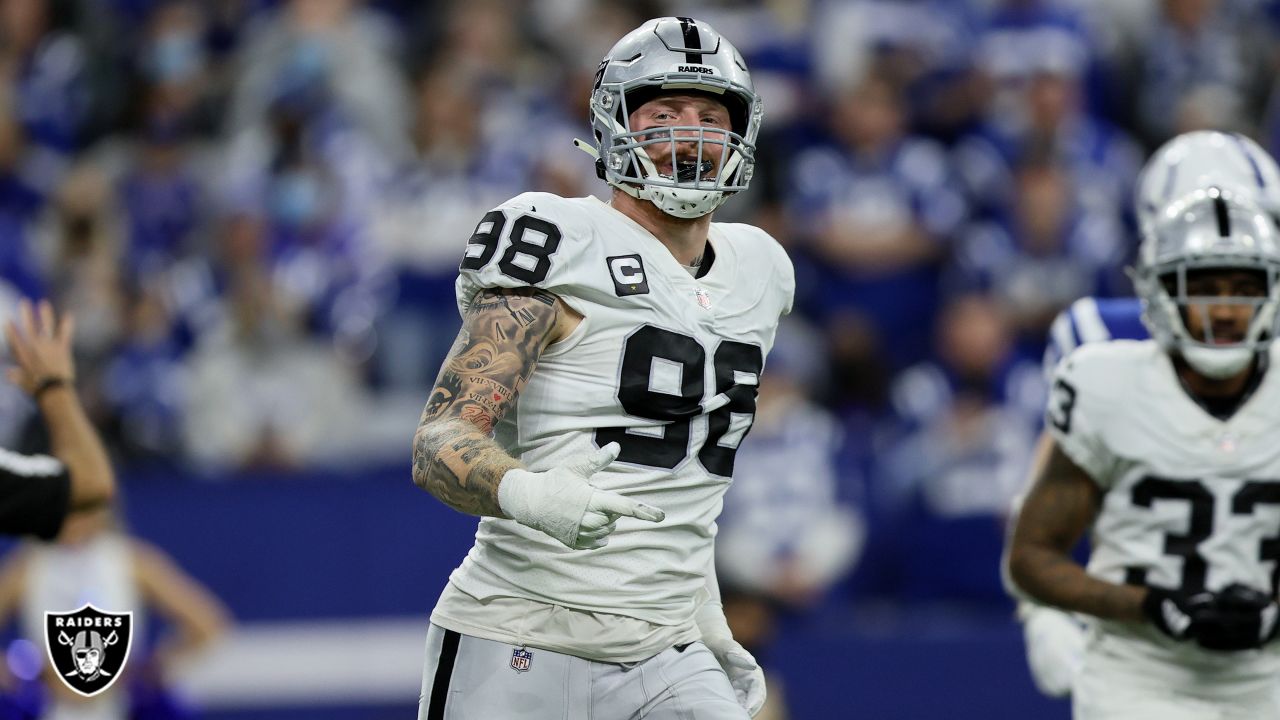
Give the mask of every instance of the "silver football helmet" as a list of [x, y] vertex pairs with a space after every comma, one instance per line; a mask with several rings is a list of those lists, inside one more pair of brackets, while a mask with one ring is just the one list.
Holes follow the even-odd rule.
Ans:
[[[1133, 276], [1136, 291], [1144, 304], [1143, 320], [1155, 338], [1168, 349], [1177, 351], [1193, 368], [1209, 378], [1226, 378], [1244, 369], [1257, 352], [1264, 350], [1276, 334], [1277, 308], [1280, 302], [1280, 232], [1271, 214], [1251, 199], [1241, 199], [1226, 190], [1214, 187], [1195, 191], [1169, 204], [1153, 219], [1149, 234], [1145, 232]], [[1266, 294], [1261, 297], [1188, 296], [1187, 277], [1192, 270], [1228, 268], [1256, 271], [1266, 278]], [[1207, 314], [1210, 305], [1241, 304], [1253, 306], [1253, 316], [1243, 340], [1225, 343], [1215, 338]], [[1190, 313], [1203, 313], [1203, 336], [1193, 337], [1185, 322]]]
[[1251, 200], [1272, 215], [1280, 216], [1280, 168], [1272, 157], [1254, 141], [1238, 133], [1205, 130], [1184, 133], [1168, 141], [1154, 152], [1139, 175], [1136, 194], [1136, 214], [1143, 239], [1153, 232], [1169, 203], [1182, 200], [1198, 190], [1216, 187], [1229, 192], [1240, 200]]
[[[596, 142], [594, 150], [599, 175], [611, 185], [634, 197], [650, 201], [666, 213], [681, 218], [697, 218], [713, 211], [733, 194], [747, 188], [754, 170], [756, 139], [762, 119], [762, 107], [744, 61], [737, 49], [706, 23], [688, 18], [667, 17], [649, 20], [622, 38], [609, 52], [598, 69], [590, 101], [591, 122]], [[723, 102], [731, 117], [731, 132], [699, 126], [672, 126], [633, 131], [628, 120], [632, 110], [665, 91], [707, 92]], [[671, 153], [672, 174], [661, 174], [645, 148], [659, 144]], [[697, 143], [697, 160], [677, 159], [677, 143]], [[587, 150], [581, 140], [575, 143]]]

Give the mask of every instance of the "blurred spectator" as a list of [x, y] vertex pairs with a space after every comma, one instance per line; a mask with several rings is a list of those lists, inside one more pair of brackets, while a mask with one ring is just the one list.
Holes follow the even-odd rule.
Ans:
[[302, 315], [310, 330], [342, 334], [344, 298], [350, 292], [374, 291], [372, 287], [381, 281], [385, 261], [372, 242], [368, 229], [375, 198], [385, 186], [386, 162], [360, 131], [348, 125], [332, 103], [326, 86], [309, 80], [299, 87], [288, 84], [280, 88], [265, 125], [239, 132], [227, 146], [224, 211], [232, 217], [255, 217], [252, 226], [263, 232], [262, 245], [279, 301]]
[[[70, 612], [88, 603], [111, 612], [133, 611], [130, 654], [121, 679], [103, 694], [89, 700], [75, 694], [48, 674], [57, 670], [47, 666], [43, 672], [47, 695], [39, 717], [54, 720], [86, 718], [97, 720], [122, 720], [135, 717], [181, 718], [190, 714], [168, 687], [168, 676], [177, 666], [206, 649], [225, 631], [230, 617], [220, 601], [158, 548], [129, 536], [119, 528], [110, 508], [77, 512], [69, 516], [54, 545], [28, 544], [7, 557], [0, 571], [0, 626], [17, 617], [22, 635], [37, 648], [45, 645], [46, 612]], [[159, 618], [170, 630], [153, 643], [150, 628]], [[5, 689], [12, 695], [16, 679], [5, 672]]]
[[42, 161], [49, 158], [31, 150], [26, 140], [25, 132], [15, 116], [7, 111], [12, 108], [12, 98], [0, 95], [0, 213], [7, 219], [18, 224], [27, 222], [38, 210], [63, 167], [61, 163], [50, 164]]
[[87, 360], [86, 367], [92, 367], [113, 349], [120, 335], [123, 315], [123, 291], [121, 283], [121, 263], [125, 241], [125, 220], [109, 179], [98, 167], [87, 162], [78, 165], [68, 173], [42, 215], [33, 235], [45, 278], [51, 283], [53, 295], [64, 310], [75, 315], [80, 326], [76, 338], [76, 352]]
[[124, 338], [102, 372], [102, 395], [105, 434], [120, 456], [122, 462], [133, 464], [157, 461], [178, 464], [185, 455], [182, 433], [182, 421], [187, 391], [186, 378], [182, 363], [184, 349], [175, 332], [175, 322], [166, 301], [158, 292], [135, 288], [128, 299], [123, 324]]
[[[458, 72], [445, 56], [426, 68], [417, 82], [413, 161], [403, 164], [378, 203], [372, 232], [381, 254], [398, 267], [398, 305], [382, 318], [380, 365], [386, 379], [394, 385], [420, 387], [435, 379], [426, 375], [434, 359], [442, 359], [455, 338], [459, 322], [454, 307], [454, 282], [464, 246], [485, 213], [524, 189], [533, 170], [530, 157], [516, 145], [525, 135], [486, 134], [486, 123], [476, 121], [490, 113], [477, 78]], [[584, 166], [591, 167], [590, 159], [567, 142], [557, 150]]]
[[820, 308], [812, 308], [828, 319], [850, 309], [869, 318], [877, 337], [895, 339], [881, 350], [897, 366], [922, 358], [927, 346], [927, 333], [918, 330], [930, 326], [936, 300], [937, 265], [967, 211], [962, 199], [952, 188], [950, 169], [942, 149], [930, 141], [906, 134], [903, 102], [899, 91], [883, 78], [872, 77], [832, 98], [829, 137], [798, 153], [790, 168], [789, 218], [795, 231], [804, 235], [824, 274]]
[[[1151, 146], [1162, 142], [1178, 132], [1203, 126], [1207, 120], [1186, 116], [1207, 107], [1216, 108], [1215, 116], [1207, 119], [1211, 126], [1223, 129], [1237, 129], [1246, 103], [1245, 93], [1253, 71], [1252, 63], [1236, 29], [1231, 27], [1228, 14], [1222, 11], [1220, 0], [1163, 0], [1160, 18], [1143, 40], [1143, 77], [1138, 89], [1140, 117], [1144, 133]], [[1210, 105], [1196, 100], [1211, 91], [1214, 102]]]
[[986, 123], [956, 147], [955, 163], [973, 206], [982, 214], [996, 214], [1006, 210], [1014, 192], [1014, 169], [1038, 156], [1048, 156], [1068, 168], [1078, 180], [1076, 203], [1088, 209], [1118, 217], [1124, 213], [1141, 160], [1140, 150], [1127, 135], [1090, 111], [1085, 102], [1083, 76], [1088, 66], [1087, 47], [1074, 35], [1058, 28], [1016, 34], [1006, 39], [1002, 31], [987, 39], [987, 71], [1002, 79], [1002, 88], [993, 100]]
[[[1083, 16], [1072, 4], [1051, 0], [996, 0], [986, 18], [974, 51], [974, 63], [990, 78], [994, 85], [989, 114], [995, 117], [1018, 115], [1025, 83], [1035, 74], [1049, 66], [1072, 69], [1076, 74], [1083, 76], [1097, 59], [1097, 45]], [[1088, 110], [1095, 112], [1099, 109], [1085, 104]]]
[[965, 63], [975, 17], [966, 3], [941, 0], [857, 0], [850, 2], [827, 1], [815, 2], [812, 12], [814, 69], [815, 78], [821, 86], [832, 90], [858, 83], [876, 68], [893, 71], [893, 78], [906, 83], [928, 72]]
[[[978, 294], [955, 297], [943, 307], [937, 327], [937, 361], [914, 366], [893, 382], [893, 400], [902, 434], [884, 456], [875, 501], [896, 511], [898, 523], [886, 525], [895, 537], [881, 548], [894, 547], [904, 593], [917, 599], [954, 599], [1003, 603], [1003, 592], [994, 558], [999, 557], [1002, 540], [1002, 518], [1015, 494], [1021, 489], [1035, 439], [1036, 420], [1044, 388], [1038, 361], [1018, 355], [1004, 309], [992, 299]], [[949, 552], [950, 548], [965, 548], [963, 553]], [[948, 557], [948, 563], [936, 563], [939, 557]]]
[[943, 0], [864, 0], [846, 1], [826, 0], [813, 3], [811, 49], [814, 79], [819, 87], [832, 90], [856, 84], [869, 75], [879, 74], [904, 90], [913, 127], [947, 134], [974, 111], [965, 87], [972, 46], [979, 19], [972, 3]]
[[1050, 162], [1032, 160], [1020, 167], [1015, 174], [1015, 195], [1011, 211], [992, 220], [978, 222], [969, 227], [956, 247], [950, 285], [991, 292], [1007, 309], [1010, 322], [1034, 348], [1039, 348], [1055, 315], [1077, 298], [1089, 295], [1109, 296], [1126, 293], [1129, 285], [1121, 270], [1129, 255], [1128, 235], [1113, 216], [1080, 206], [1077, 179], [1067, 170]]
[[73, 34], [51, 26], [52, 3], [47, 0], [6, 0], [0, 7], [0, 85], [5, 87], [4, 95], [9, 97], [25, 131], [32, 142], [59, 154], [69, 154], [80, 148], [90, 111], [90, 99], [84, 77], [87, 56], [81, 40]]
[[50, 162], [53, 154], [33, 149], [26, 141], [25, 133], [16, 117], [9, 113], [11, 99], [0, 88], [0, 279], [14, 286], [26, 296], [35, 297], [45, 296], [43, 273], [31, 251], [30, 227], [61, 174], [63, 167], [61, 162]]
[[[33, 418], [36, 406], [21, 388], [10, 382], [0, 382], [0, 447], [12, 448], [16, 447], [26, 426]], [[0, 278], [0, 327], [15, 319], [19, 301], [23, 296], [21, 292], [11, 284]], [[0, 356], [8, 356], [7, 342], [0, 332]]]
[[230, 230], [228, 242], [235, 247], [221, 321], [205, 331], [187, 359], [187, 399], [183, 423], [185, 443], [194, 460], [207, 467], [230, 469], [255, 468], [289, 468], [342, 457], [359, 445], [361, 436], [354, 428], [365, 410], [356, 378], [327, 345], [306, 338], [298, 315], [281, 303], [261, 263], [261, 237], [251, 218], [240, 218]]
[[258, 125], [269, 115], [282, 87], [317, 88], [332, 101], [333, 108], [350, 126], [369, 137], [382, 152], [392, 157], [401, 157], [408, 150], [407, 133], [410, 118], [407, 85], [396, 62], [400, 43], [395, 27], [387, 23], [384, 17], [356, 0], [289, 0], [254, 27], [243, 44], [239, 61], [239, 77], [229, 114], [229, 130], [235, 132]]
[[131, 281], [144, 283], [165, 276], [175, 264], [196, 252], [202, 223], [206, 221], [209, 188], [203, 178], [210, 170], [208, 161], [203, 163], [192, 143], [190, 127], [182, 117], [157, 108], [147, 117], [135, 143], [127, 148], [118, 189], [128, 219], [129, 231], [124, 263]]
[[807, 397], [824, 371], [821, 336], [795, 319], [782, 326], [762, 377], [751, 434], [742, 444], [735, 463], [734, 488], [726, 496], [716, 544], [718, 576], [722, 584], [794, 607], [807, 607], [822, 599], [828, 588], [850, 570], [860, 554], [865, 528], [859, 511], [849, 504], [853, 478], [843, 478], [836, 462], [844, 440], [837, 420]]
[[157, 4], [147, 20], [138, 55], [138, 86], [131, 94], [142, 101], [143, 126], [155, 124], [157, 118], [164, 118], [168, 125], [200, 130], [207, 135], [217, 131], [218, 109], [214, 104], [219, 91], [212, 76], [206, 42], [208, 30], [204, 9], [193, 0], [166, 0]]

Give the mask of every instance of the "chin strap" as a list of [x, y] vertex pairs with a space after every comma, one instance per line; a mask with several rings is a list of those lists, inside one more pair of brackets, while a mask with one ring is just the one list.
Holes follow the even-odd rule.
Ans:
[[599, 179], [606, 180], [606, 175], [603, 160], [600, 158], [598, 150], [592, 145], [581, 139], [575, 138], [571, 141], [575, 147], [583, 151], [592, 157], [594, 162], [594, 168]]
[[586, 141], [578, 138], [574, 138], [571, 143], [577, 148], [583, 151], [596, 160], [600, 159], [599, 153], [597, 149]]

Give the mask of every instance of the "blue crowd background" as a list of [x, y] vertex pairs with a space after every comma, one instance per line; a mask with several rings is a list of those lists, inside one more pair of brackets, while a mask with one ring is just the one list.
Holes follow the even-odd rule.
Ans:
[[[720, 572], [741, 626], [767, 659], [772, 642], [803, 627], [900, 627], [903, 608], [917, 608], [945, 628], [995, 625], [1011, 684], [1030, 694], [996, 565], [1010, 499], [1021, 489], [1045, 399], [1041, 363], [1049, 321], [1077, 297], [1131, 294], [1124, 270], [1135, 253], [1132, 184], [1149, 150], [1177, 133], [1205, 127], [1241, 131], [1272, 149], [1280, 138], [1280, 4], [1271, 0], [809, 0], [464, 0], [3, 0], [0, 4], [0, 316], [21, 296], [48, 297], [78, 318], [79, 386], [137, 504], [125, 508], [136, 530], [173, 548], [243, 619], [284, 617], [260, 576], [245, 600], [235, 574], [210, 554], [268, 552], [279, 536], [308, 537], [288, 516], [248, 537], [226, 516], [186, 538], [201, 497], [256, 513], [347, 486], [384, 488], [381, 504], [420, 546], [354, 555], [328, 543], [318, 572], [378, 561], [397, 568], [414, 595], [373, 583], [337, 615], [426, 613], [469, 532], [409, 482], [409, 440], [439, 364], [459, 325], [452, 284], [464, 244], [485, 211], [524, 190], [608, 196], [572, 137], [587, 137], [586, 98], [595, 67], [613, 41], [648, 17], [673, 14], [707, 19], [744, 53], [767, 108], [753, 187], [716, 216], [761, 225], [785, 246], [796, 264], [798, 301], [769, 360], [755, 429], [743, 447], [721, 525]], [[39, 451], [44, 441], [33, 407], [14, 388], [0, 385], [0, 446]], [[309, 603], [305, 571], [277, 576], [282, 594]], [[364, 524], [341, 529], [360, 493], [330, 508], [334, 533], [360, 534]], [[794, 648], [778, 665], [801, 668], [806, 650]]]

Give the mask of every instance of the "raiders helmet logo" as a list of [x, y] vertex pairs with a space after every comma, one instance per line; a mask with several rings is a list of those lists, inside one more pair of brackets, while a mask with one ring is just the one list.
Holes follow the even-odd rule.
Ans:
[[131, 646], [132, 624], [132, 612], [116, 613], [104, 612], [88, 604], [73, 612], [46, 612], [46, 647], [52, 664], [62, 682], [73, 691], [85, 697], [92, 697], [105, 691], [115, 683], [126, 664]]

